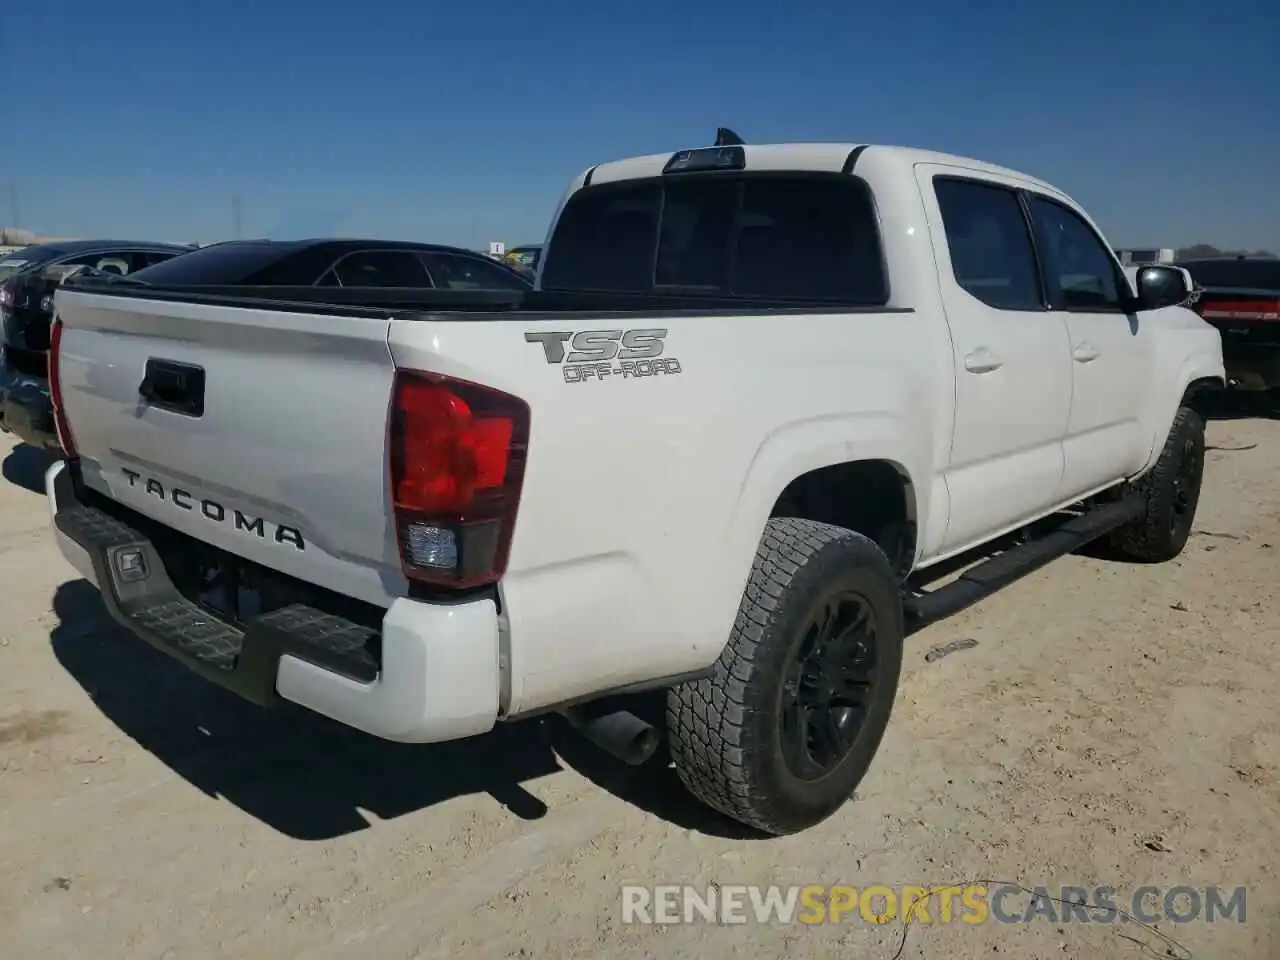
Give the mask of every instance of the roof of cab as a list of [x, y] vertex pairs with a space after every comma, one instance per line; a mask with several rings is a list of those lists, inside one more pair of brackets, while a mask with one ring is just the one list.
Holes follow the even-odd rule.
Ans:
[[[854, 163], [874, 157], [911, 166], [922, 163], [949, 165], [984, 173], [1021, 179], [1058, 193], [1059, 189], [1025, 173], [966, 157], [904, 146], [817, 142], [809, 143], [746, 144], [742, 146], [746, 156], [746, 171], [774, 170], [849, 173]], [[674, 152], [666, 152], [602, 163], [590, 169], [578, 182], [583, 185], [660, 176]]]

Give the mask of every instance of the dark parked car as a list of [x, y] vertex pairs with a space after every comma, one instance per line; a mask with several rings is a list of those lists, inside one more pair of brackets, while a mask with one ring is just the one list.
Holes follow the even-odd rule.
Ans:
[[52, 419], [47, 379], [47, 357], [54, 290], [71, 273], [88, 270], [106, 274], [127, 275], [193, 251], [192, 246], [138, 241], [84, 240], [31, 245], [0, 257], [0, 326], [4, 332], [0, 348], [0, 427], [34, 446], [56, 450], [58, 445]]
[[[231, 293], [224, 288], [237, 288], [251, 296], [250, 288], [281, 287], [386, 289], [404, 291], [379, 299], [396, 304], [412, 302], [412, 291], [435, 289], [522, 292], [531, 289], [531, 282], [518, 271], [476, 252], [449, 246], [413, 242], [342, 239], [314, 239], [291, 241], [254, 240], [230, 241], [203, 247], [175, 261], [150, 268], [131, 279], [156, 287], [203, 287], [221, 293]], [[327, 295], [313, 289], [303, 299], [320, 302]]]
[[[273, 296], [281, 297], [280, 287], [296, 288], [284, 298], [317, 303], [345, 298], [341, 288], [358, 288], [366, 301], [372, 288], [383, 291], [377, 299], [389, 308], [412, 308], [416, 291], [437, 289], [497, 292], [509, 297], [531, 289], [532, 281], [519, 271], [474, 252], [448, 246], [412, 242], [336, 239], [281, 241], [263, 240], [225, 241], [198, 248], [173, 248], [182, 255], [137, 270], [109, 270], [110, 264], [88, 263], [97, 274], [120, 273], [119, 282], [161, 288], [196, 288], [209, 295], [251, 297], [269, 287]], [[20, 355], [21, 372], [14, 373], [16, 387], [5, 405], [6, 427], [28, 443], [55, 450], [59, 448], [48, 398], [45, 362], [52, 295], [64, 279], [54, 270], [44, 270], [49, 275], [41, 306], [44, 322], [42, 339], [33, 335], [23, 342], [31, 349]]]
[[1176, 265], [1187, 269], [1198, 289], [1198, 299], [1192, 306], [1208, 322], [1221, 332], [1226, 373], [1233, 386], [1250, 391], [1268, 391], [1280, 389], [1280, 259], [1240, 256], [1178, 261]]

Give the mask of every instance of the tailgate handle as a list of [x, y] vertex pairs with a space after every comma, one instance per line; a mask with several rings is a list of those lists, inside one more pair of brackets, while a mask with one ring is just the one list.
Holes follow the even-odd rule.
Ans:
[[199, 366], [149, 357], [146, 364], [144, 377], [139, 387], [139, 395], [149, 406], [192, 417], [202, 417], [204, 409], [205, 370]]

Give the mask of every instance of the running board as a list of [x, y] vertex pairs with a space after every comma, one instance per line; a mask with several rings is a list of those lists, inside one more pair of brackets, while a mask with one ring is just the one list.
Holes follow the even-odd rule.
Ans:
[[955, 614], [1053, 561], [1078, 549], [1143, 515], [1146, 503], [1134, 496], [1092, 508], [1044, 536], [1015, 546], [978, 564], [947, 585], [904, 599], [905, 631], [911, 633]]

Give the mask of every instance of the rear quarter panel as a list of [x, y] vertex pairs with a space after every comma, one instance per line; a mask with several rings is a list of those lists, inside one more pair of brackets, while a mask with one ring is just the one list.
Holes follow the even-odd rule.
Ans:
[[[511, 714], [622, 685], [685, 673], [714, 663], [728, 637], [763, 527], [778, 496], [791, 480], [810, 469], [854, 459], [886, 459], [925, 482], [932, 471], [938, 408], [949, 409], [949, 382], [930, 375], [933, 352], [948, 349], [941, 317], [929, 311], [879, 313], [730, 316], [527, 318], [479, 323], [427, 322], [394, 324], [389, 341], [396, 366], [437, 371], [503, 389], [528, 401], [532, 412], [530, 449], [508, 571], [502, 583], [503, 606], [510, 623]], [[679, 373], [569, 381], [564, 364], [548, 362], [543, 346], [525, 335], [584, 330], [664, 329], [664, 359], [678, 362]], [[928, 502], [913, 506], [927, 523]]]
[[[912, 309], [878, 313], [806, 313], [745, 316], [533, 315], [487, 323], [395, 324], [390, 334], [396, 366], [437, 370], [505, 390], [528, 401], [532, 411], [530, 453], [508, 571], [500, 589], [508, 622], [509, 714], [534, 710], [618, 686], [688, 673], [712, 665], [728, 640], [765, 522], [785, 485], [810, 469], [860, 459], [886, 459], [911, 478], [918, 561], [941, 539], [950, 508], [942, 470], [951, 449], [955, 367], [924, 210], [909, 167], [884, 152], [868, 150], [856, 170], [873, 188], [893, 305]], [[571, 382], [526, 333], [665, 329], [663, 357], [679, 361], [679, 374]], [[585, 180], [585, 170], [562, 198], [546, 238], [550, 245], [563, 202]]]

